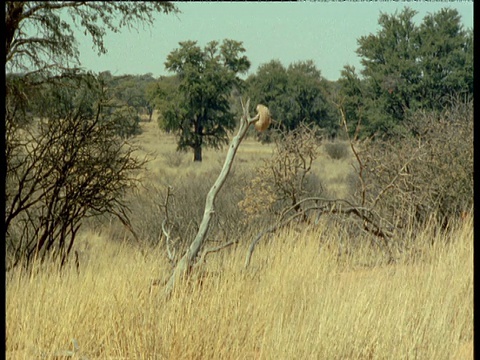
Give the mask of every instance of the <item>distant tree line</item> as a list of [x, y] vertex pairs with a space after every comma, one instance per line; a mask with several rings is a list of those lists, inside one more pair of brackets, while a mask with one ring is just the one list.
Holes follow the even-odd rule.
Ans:
[[[381, 14], [379, 18], [380, 31], [359, 38], [357, 52], [364, 67], [359, 74], [352, 66], [345, 66], [338, 81], [327, 81], [311, 60], [294, 62], [286, 67], [277, 59], [261, 65], [256, 72], [244, 80], [240, 76], [251, 68], [242, 43], [227, 38], [221, 44], [213, 40], [202, 49], [195, 41], [182, 42], [168, 55], [165, 66], [173, 75], [154, 78], [151, 74], [114, 76], [108, 71], [98, 75], [110, 90], [110, 111], [125, 119], [122, 131], [126, 137], [140, 132], [140, 116], [150, 122], [156, 109], [160, 128], [176, 135], [179, 150], [192, 149], [195, 161], [202, 161], [201, 149], [205, 147], [217, 148], [228, 141], [228, 133], [235, 128], [239, 96], [247, 94], [254, 103], [267, 104], [276, 123], [271, 128], [283, 131], [296, 129], [300, 123], [314, 124], [323, 130], [328, 137], [336, 137], [343, 131], [338, 107], [344, 108], [351, 135], [388, 137], [406, 131], [405, 118], [419, 110], [440, 111], [447, 107], [453, 97], [461, 95], [466, 99], [473, 98], [473, 31], [463, 29], [458, 11], [451, 9], [443, 9], [436, 13], [427, 15], [418, 26], [414, 21], [415, 11], [407, 7], [402, 12], [391, 15]], [[270, 141], [272, 130], [256, 135], [262, 141]]]
[[[235, 103], [240, 93], [248, 94], [254, 102], [268, 105], [276, 122], [273, 127], [283, 130], [293, 130], [302, 122], [317, 125], [333, 138], [339, 134], [341, 121], [338, 107], [344, 109], [351, 133], [361, 137], [389, 137], [405, 131], [404, 119], [419, 110], [439, 111], [448, 106], [454, 96], [462, 96], [466, 99], [473, 97], [473, 31], [463, 29], [460, 16], [456, 10], [445, 8], [436, 13], [427, 15], [418, 26], [414, 21], [415, 11], [407, 7], [402, 12], [391, 15], [381, 14], [378, 21], [381, 28], [377, 33], [359, 38], [357, 52], [364, 67], [359, 75], [352, 66], [345, 66], [338, 81], [327, 81], [311, 60], [294, 62], [285, 68], [278, 59], [259, 66], [258, 70], [244, 81], [236, 76], [249, 69], [249, 59], [240, 55], [244, 50], [240, 43], [229, 40], [225, 41], [238, 47], [237, 51], [230, 54], [230, 67], [221, 52], [217, 54], [215, 41], [202, 49], [193, 42], [180, 43], [180, 48], [172, 51], [165, 65], [174, 75], [158, 79], [155, 100], [160, 114], [159, 127], [177, 134], [179, 149], [193, 148], [198, 150], [202, 146], [217, 146], [225, 142], [227, 131], [233, 128], [232, 116], [238, 107]], [[262, 141], [268, 141], [270, 135], [269, 131], [259, 135]], [[229, 93], [230, 104], [226, 103]], [[201, 159], [197, 154], [195, 160]]]
[[[155, 109], [159, 115], [157, 119], [160, 128], [176, 135], [179, 150], [193, 149], [194, 161], [202, 161], [201, 149], [205, 147], [217, 148], [227, 142], [228, 134], [236, 125], [239, 95], [248, 94], [254, 103], [267, 104], [275, 120], [272, 129], [293, 130], [301, 123], [316, 124], [328, 137], [336, 137], [342, 130], [338, 107], [344, 108], [350, 132], [360, 137], [389, 137], [405, 131], [405, 118], [419, 110], [440, 111], [447, 106], [453, 97], [461, 95], [466, 99], [473, 98], [473, 31], [463, 29], [458, 11], [451, 9], [443, 9], [436, 13], [427, 15], [418, 26], [414, 21], [416, 12], [407, 7], [399, 13], [379, 15], [380, 30], [376, 33], [360, 37], [357, 51], [364, 67], [359, 74], [352, 66], [345, 66], [338, 81], [327, 81], [311, 60], [294, 62], [286, 67], [277, 59], [261, 65], [256, 72], [244, 80], [240, 77], [251, 67], [242, 42], [226, 39], [220, 44], [214, 40], [201, 49], [194, 40], [183, 42], [168, 55], [165, 66], [174, 75], [155, 78], [151, 74], [114, 76], [108, 71], [98, 75], [109, 91], [109, 113], [119, 119], [119, 134], [126, 137], [140, 133], [139, 119], [152, 121]], [[270, 141], [272, 130], [256, 135], [262, 141]]]

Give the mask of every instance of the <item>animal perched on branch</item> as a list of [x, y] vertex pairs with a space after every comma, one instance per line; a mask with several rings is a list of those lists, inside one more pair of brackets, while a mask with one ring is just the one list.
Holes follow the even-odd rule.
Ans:
[[264, 105], [260, 104], [258, 104], [256, 108], [259, 118], [255, 123], [254, 125], [256, 130], [261, 132], [267, 129], [269, 125], [270, 125], [272, 121], [269, 109]]

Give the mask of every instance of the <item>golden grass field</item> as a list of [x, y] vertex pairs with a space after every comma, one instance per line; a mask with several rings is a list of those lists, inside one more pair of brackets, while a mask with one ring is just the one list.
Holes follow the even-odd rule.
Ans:
[[[34, 275], [15, 272], [7, 274], [6, 311], [6, 339], [7, 359], [57, 359], [60, 351], [72, 350], [72, 338], [77, 341], [79, 349], [71, 359], [403, 359], [473, 359], [473, 218], [468, 216], [445, 233], [437, 232], [434, 224], [410, 236], [415, 245], [411, 254], [406, 254], [393, 265], [360, 266], [364, 263], [374, 264], [383, 254], [370, 247], [357, 251], [354, 258], [338, 256], [340, 228], [314, 227], [292, 227], [278, 232], [270, 239], [258, 245], [248, 269], [243, 267], [250, 239], [208, 257], [204, 267], [184, 283], [178, 285], [170, 301], [164, 299], [162, 286], [151, 286], [152, 280], [165, 279], [172, 271], [161, 250], [140, 251], [137, 245], [111, 240], [105, 228], [85, 228], [77, 242], [77, 249], [87, 254], [78, 271], [72, 264], [59, 274], [45, 264]], [[205, 151], [203, 164], [193, 164], [191, 153], [176, 155], [173, 137], [161, 134], [154, 123], [144, 123], [145, 132], [135, 140], [142, 150], [157, 157], [148, 164], [147, 178], [152, 179], [168, 172], [173, 176], [183, 176], [190, 171], [219, 168], [226, 152]], [[337, 195], [347, 191], [339, 180], [348, 175], [348, 160], [334, 161], [321, 157], [319, 167], [328, 173], [326, 182]], [[259, 158], [268, 158], [272, 148], [248, 139], [240, 147], [236, 166], [254, 166]], [[169, 166], [168, 161], [182, 165]]]

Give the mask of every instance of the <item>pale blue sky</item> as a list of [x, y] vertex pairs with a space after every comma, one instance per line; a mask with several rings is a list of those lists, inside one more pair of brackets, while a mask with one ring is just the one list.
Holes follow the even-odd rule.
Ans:
[[425, 15], [436, 12], [445, 7], [456, 8], [461, 16], [465, 28], [473, 28], [473, 1], [453, 2], [382, 1], [350, 2], [336, 2], [308, 1], [299, 3], [287, 2], [181, 2], [175, 3], [183, 13], [177, 15], [159, 15], [153, 26], [144, 30], [141, 26], [139, 31], [124, 29], [118, 34], [108, 33], [105, 39], [105, 44], [109, 50], [107, 55], [98, 56], [92, 49], [92, 42], [81, 33], [77, 37], [80, 44], [80, 59], [83, 67], [96, 72], [108, 70], [115, 75], [152, 73], [155, 77], [170, 74], [165, 70], [164, 63], [167, 56], [173, 49], [178, 48], [178, 42], [188, 40], [196, 40], [201, 47], [213, 40], [221, 41], [226, 38], [242, 41], [252, 65], [248, 74], [255, 73], [259, 65], [266, 63], [273, 59], [279, 60], [286, 66], [293, 62], [303, 60], [313, 60], [324, 77], [330, 80], [337, 80], [344, 65], [351, 65], [360, 70], [360, 60], [356, 54], [357, 40], [361, 36], [379, 31], [378, 18], [381, 12], [392, 14], [398, 9], [398, 13], [406, 6], [418, 11], [415, 20], [420, 23]]

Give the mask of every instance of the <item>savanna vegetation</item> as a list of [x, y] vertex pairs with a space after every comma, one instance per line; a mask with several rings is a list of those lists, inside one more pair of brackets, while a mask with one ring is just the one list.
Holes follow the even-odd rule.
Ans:
[[[228, 39], [201, 47], [194, 41], [185, 41], [170, 53], [164, 64], [173, 76], [91, 74], [79, 69], [75, 39], [65, 13], [86, 29], [100, 53], [107, 51], [102, 39], [107, 28], [117, 31], [126, 26], [153, 22], [153, 15], [179, 12], [172, 3], [7, 2], [6, 107], [6, 342], [7, 358], [152, 359], [385, 359], [398, 358], [433, 359], [472, 359], [473, 353], [473, 34], [463, 29], [457, 12], [448, 8], [426, 17], [415, 26], [413, 9], [379, 17], [380, 31], [357, 40], [364, 67], [360, 74], [347, 66], [338, 82], [326, 81], [312, 61], [300, 61], [286, 67], [274, 59], [244, 81], [240, 76], [251, 66], [242, 42]], [[274, 120], [269, 129], [260, 133], [251, 128], [238, 149], [227, 176], [216, 197], [201, 247], [166, 297], [166, 286], [204, 224], [206, 199], [225, 162], [225, 146], [243, 126], [241, 98], [268, 105]], [[193, 149], [193, 160], [184, 150]], [[32, 29], [42, 30], [33, 38]]]
[[[176, 287], [169, 301], [164, 300], [162, 282], [154, 285], [158, 279], [168, 279], [172, 270], [161, 228], [168, 183], [172, 186], [170, 201], [170, 227], [172, 231], [172, 250], [193, 237], [200, 219], [206, 194], [223, 160], [223, 154], [211, 149], [205, 150], [203, 164], [191, 161], [190, 154], [177, 153], [175, 137], [160, 132], [153, 123], [142, 123], [143, 133], [136, 138], [145, 152], [158, 155], [147, 166], [145, 188], [139, 190], [131, 201], [131, 221], [142, 241], [150, 241], [150, 246], [125, 239], [128, 234], [120, 223], [92, 223], [85, 226], [75, 243], [79, 266], [70, 261], [60, 273], [50, 262], [40, 266], [35, 274], [12, 270], [7, 275], [6, 333], [7, 359], [30, 359], [73, 351], [72, 338], [78, 343], [77, 357], [90, 359], [133, 358], [163, 359], [288, 358], [376, 359], [407, 358], [473, 359], [473, 218], [471, 214], [455, 221], [444, 231], [439, 231], [441, 225], [433, 219], [420, 228], [409, 227], [401, 238], [394, 239], [403, 245], [394, 253], [395, 261], [391, 262], [382, 248], [371, 244], [371, 237], [363, 231], [353, 236], [342, 222], [326, 217], [317, 224], [293, 223], [259, 242], [247, 269], [244, 264], [249, 245], [259, 230], [269, 225], [262, 221], [262, 213], [244, 213], [236, 204], [243, 199], [242, 188], [249, 185], [246, 176], [252, 176], [255, 168], [271, 157], [273, 145], [261, 145], [253, 139], [246, 140], [240, 148], [233, 171], [218, 200], [216, 218], [206, 247], [212, 249], [237, 237], [239, 243], [215, 253], [209, 253], [184, 284]], [[354, 178], [351, 168], [352, 153], [340, 159], [332, 159], [322, 147], [313, 167], [332, 197], [346, 197]]]

